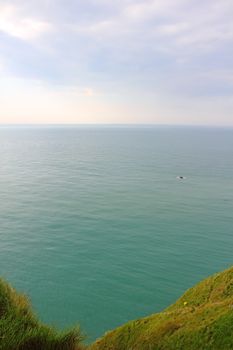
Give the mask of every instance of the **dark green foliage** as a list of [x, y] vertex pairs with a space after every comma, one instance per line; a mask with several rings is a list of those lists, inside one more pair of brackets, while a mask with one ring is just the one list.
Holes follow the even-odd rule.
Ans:
[[1, 280], [0, 281], [0, 350], [78, 350], [82, 348], [81, 346], [82, 336], [78, 328], [62, 333], [58, 332], [52, 328], [42, 325], [37, 319], [32, 312], [30, 306], [26, 297], [15, 292], [8, 284]]

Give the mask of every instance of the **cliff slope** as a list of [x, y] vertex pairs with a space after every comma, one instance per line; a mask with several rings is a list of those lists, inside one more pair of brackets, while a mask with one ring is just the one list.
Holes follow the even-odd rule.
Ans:
[[174, 304], [162, 312], [145, 318], [130, 322], [117, 329], [110, 332], [90, 346], [90, 350], [203, 350], [222, 350], [233, 349], [233, 266], [232, 268], [208, 278], [189, 290]]
[[61, 333], [51, 328], [40, 323], [31, 310], [30, 305], [26, 297], [19, 294], [13, 289], [7, 283], [0, 279], [0, 350], [75, 350], [73, 349], [80, 350], [82, 337], [78, 328], [76, 329]]
[[175, 303], [162, 312], [145, 318], [130, 322], [108, 333], [87, 348], [81, 344], [82, 337], [78, 329], [61, 333], [40, 323], [34, 315], [26, 297], [19, 294], [0, 278], [0, 350], [78, 350], [82, 349], [95, 350], [229, 350], [233, 350], [233, 267], [208, 278], [189, 290]]

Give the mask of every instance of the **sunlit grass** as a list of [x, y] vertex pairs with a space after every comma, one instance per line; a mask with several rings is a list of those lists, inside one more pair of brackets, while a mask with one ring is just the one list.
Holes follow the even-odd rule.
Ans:
[[3, 350], [68, 350], [78, 350], [83, 349], [81, 343], [83, 338], [79, 328], [72, 329], [66, 332], [59, 332], [52, 328], [41, 324], [31, 310], [28, 300], [24, 295], [20, 295], [5, 282], [0, 279], [0, 349]]
[[228, 350], [233, 349], [233, 267], [205, 280], [189, 290], [174, 304], [162, 312], [140, 320], [130, 322], [123, 326], [107, 334], [90, 347], [91, 350]]
[[[89, 350], [233, 350], [233, 267], [223, 272], [208, 278], [189, 290], [175, 303], [162, 312], [145, 318], [130, 322], [113, 331], [106, 333], [104, 337], [88, 347]], [[80, 350], [86, 348], [83, 344], [83, 337], [78, 327], [65, 332], [60, 332], [50, 327], [41, 324], [33, 313], [27, 298], [23, 295], [19, 294], [5, 282], [0, 279], [0, 350]]]

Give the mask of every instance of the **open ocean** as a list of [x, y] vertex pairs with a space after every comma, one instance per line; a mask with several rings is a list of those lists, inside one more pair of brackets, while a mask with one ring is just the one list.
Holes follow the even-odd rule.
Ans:
[[[15, 127], [0, 127], [0, 275], [29, 296], [36, 311], [42, 320], [59, 327], [66, 327], [79, 323], [90, 341], [124, 322], [160, 311], [174, 301], [188, 288], [210, 274], [224, 269], [233, 264], [233, 129], [197, 127], [74, 127]], [[182, 181], [177, 176], [186, 177]]]

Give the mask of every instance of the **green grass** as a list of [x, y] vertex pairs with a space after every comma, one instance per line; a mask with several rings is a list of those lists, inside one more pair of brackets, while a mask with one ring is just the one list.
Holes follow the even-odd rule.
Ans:
[[19, 294], [0, 278], [0, 350], [79, 350], [83, 349], [94, 350], [233, 350], [233, 267], [225, 271], [208, 278], [189, 290], [175, 303], [162, 312], [145, 318], [130, 322], [108, 333], [87, 348], [82, 343], [82, 336], [78, 328], [62, 333], [40, 323], [32, 311], [26, 297]]
[[30, 305], [26, 297], [19, 294], [7, 284], [7, 283], [0, 279], [0, 350], [80, 350], [84, 348], [81, 346], [82, 336], [78, 328], [65, 332], [59, 332], [52, 328], [44, 325], [40, 323], [31, 310]]
[[110, 332], [90, 346], [89, 350], [203, 350], [233, 350], [233, 267], [223, 272], [210, 277], [189, 290], [174, 304], [159, 314], [155, 314], [146, 318], [130, 322], [119, 328]]

